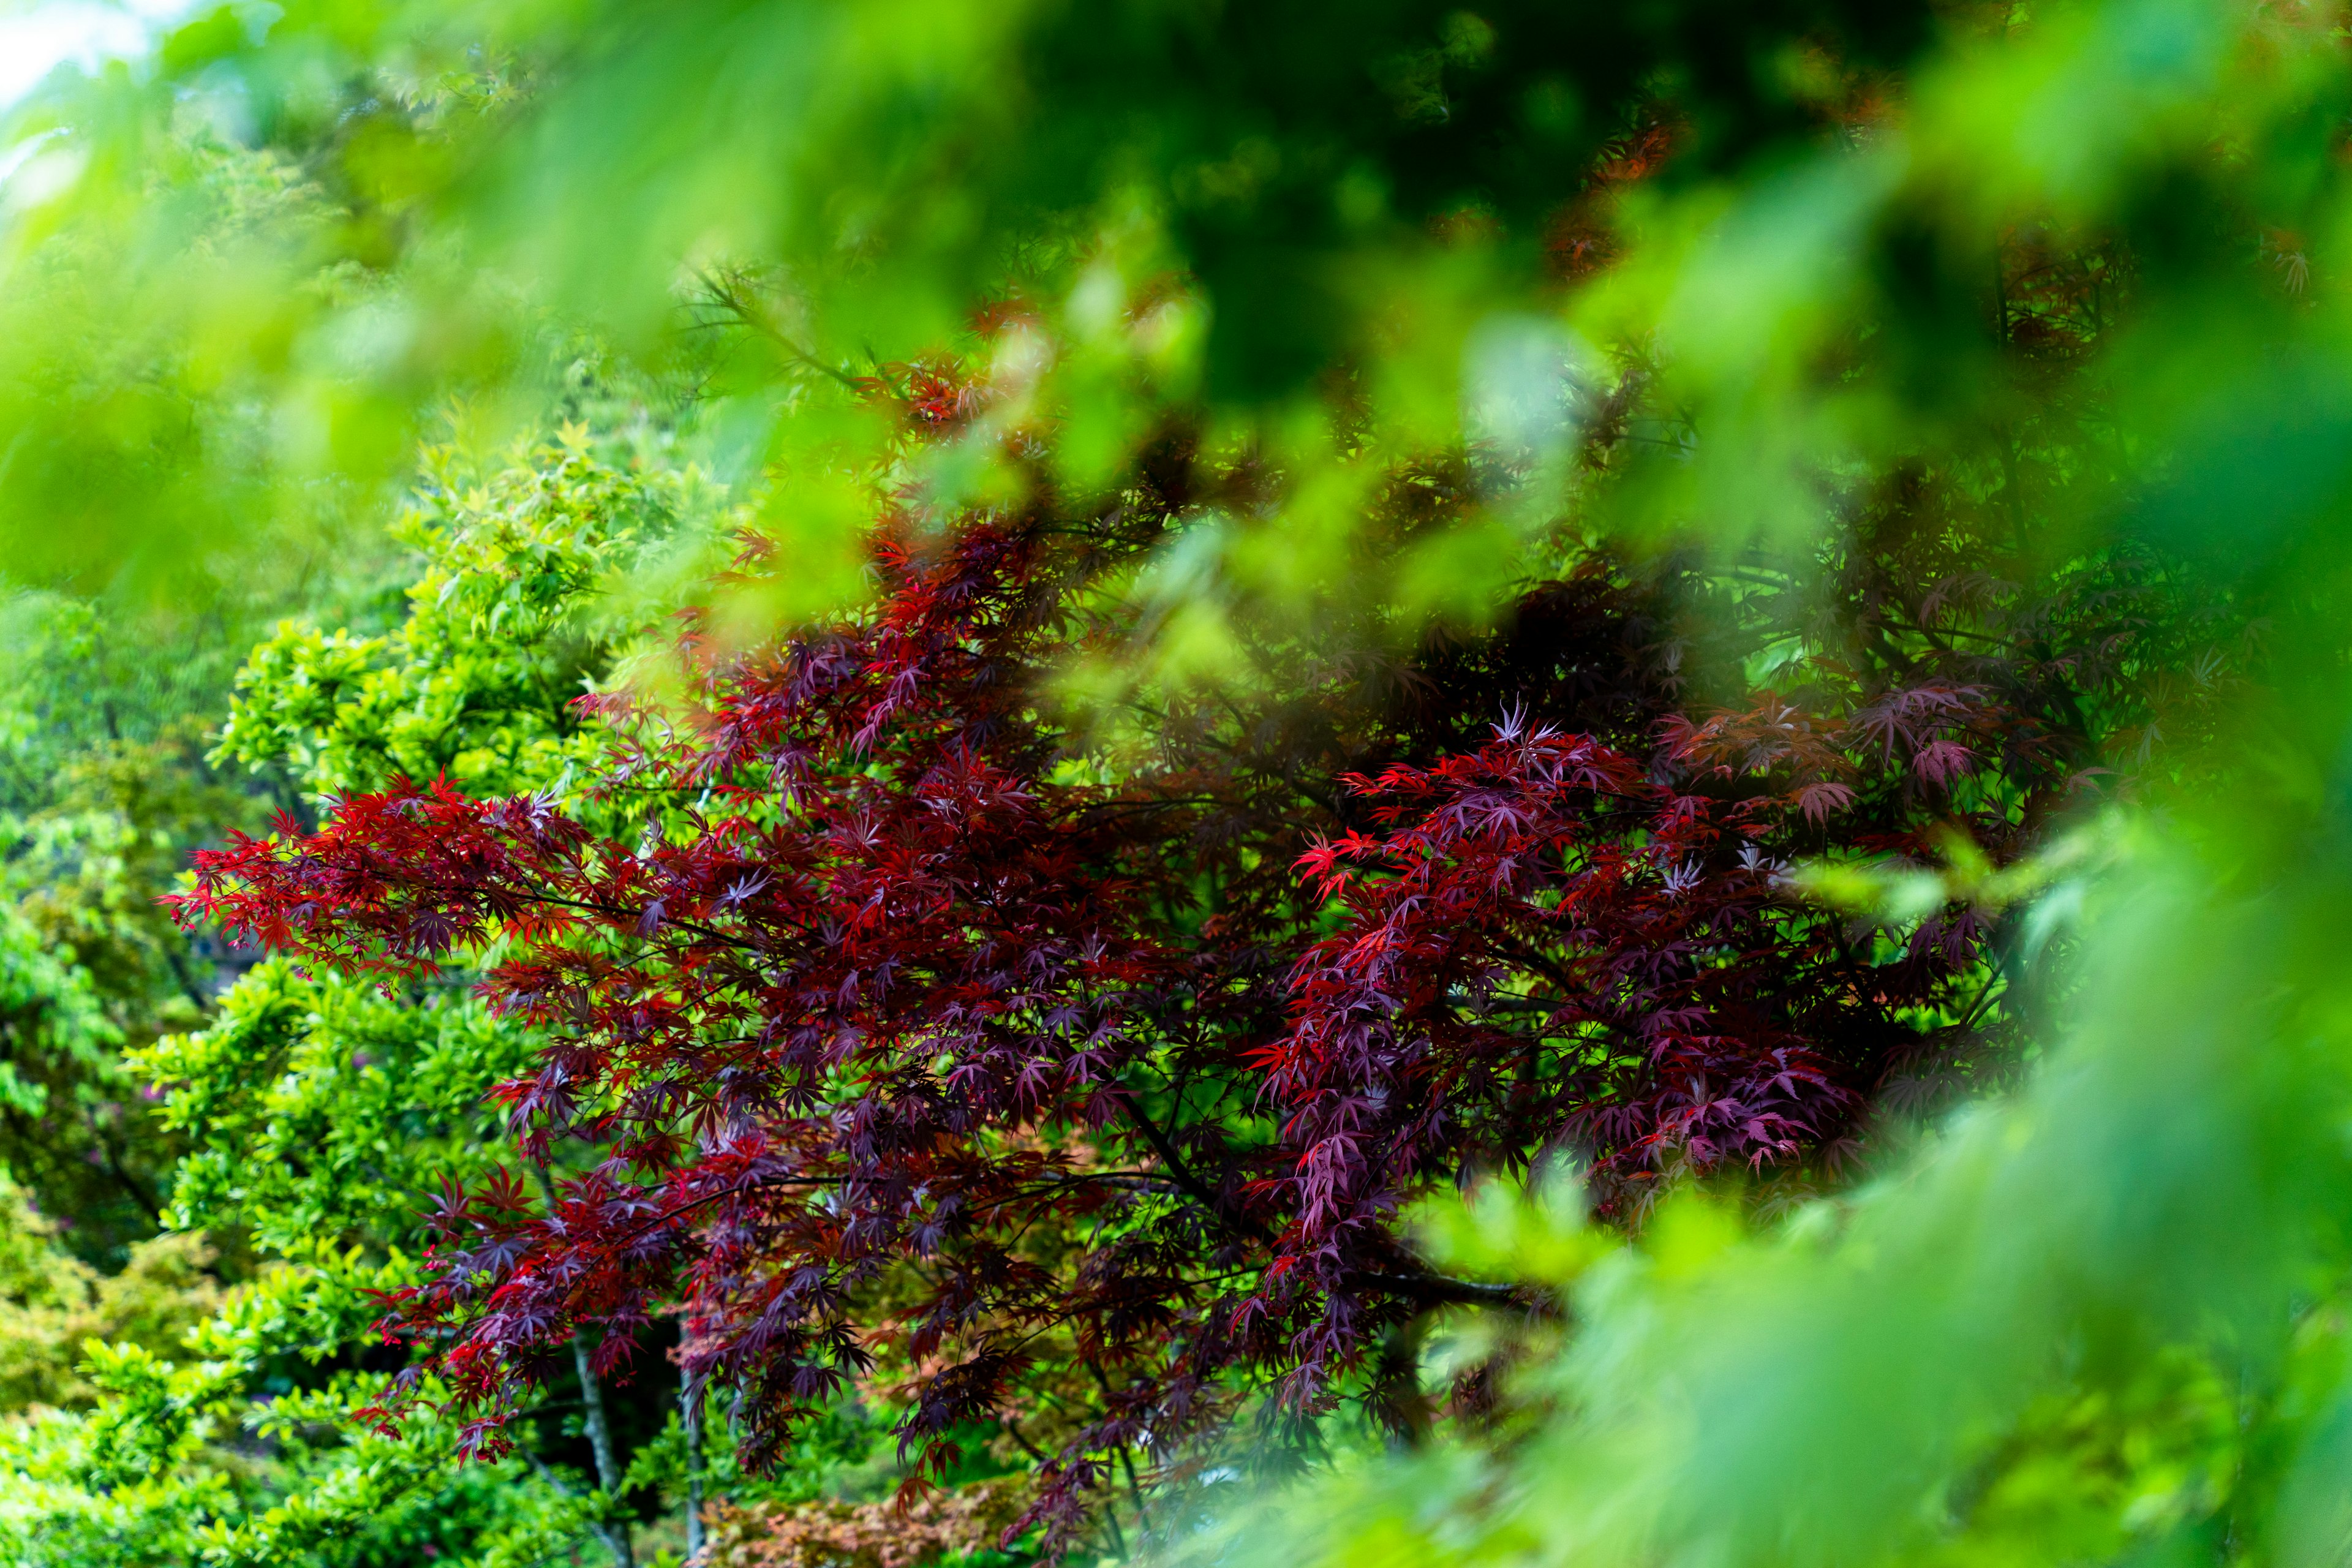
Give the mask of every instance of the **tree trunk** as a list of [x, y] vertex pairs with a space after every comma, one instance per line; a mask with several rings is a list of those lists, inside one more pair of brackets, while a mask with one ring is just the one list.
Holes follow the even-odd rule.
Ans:
[[[586, 1430], [597, 1469], [600, 1487], [609, 1503], [618, 1505], [623, 1475], [614, 1449], [601, 1383], [593, 1369], [592, 1352], [585, 1333], [575, 1333], [572, 1342], [575, 1366], [582, 1389]], [[599, 1523], [597, 1529], [613, 1555], [616, 1568], [635, 1568], [627, 1524], [617, 1518], [608, 1523]]]
[[705, 1464], [703, 1450], [701, 1379], [690, 1374], [681, 1382], [680, 1403], [686, 1448], [687, 1489], [686, 1539], [689, 1563], [698, 1558], [706, 1544], [703, 1513]]
[[[623, 1473], [614, 1448], [601, 1381], [593, 1368], [592, 1349], [584, 1332], [575, 1332], [571, 1342], [582, 1395], [585, 1426], [597, 1472], [598, 1483], [609, 1507], [617, 1509], [622, 1487]], [[615, 1568], [635, 1568], [627, 1523], [616, 1516], [610, 1522], [600, 1521], [593, 1527], [613, 1555]], [[551, 1218], [556, 1215], [560, 1202], [551, 1180], [543, 1165], [532, 1169]]]

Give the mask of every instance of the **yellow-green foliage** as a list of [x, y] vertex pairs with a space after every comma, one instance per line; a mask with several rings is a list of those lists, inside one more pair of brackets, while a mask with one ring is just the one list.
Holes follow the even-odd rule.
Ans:
[[698, 500], [693, 478], [658, 468], [617, 468], [593, 453], [585, 429], [570, 426], [562, 440], [476, 479], [450, 449], [430, 453], [415, 502], [394, 527], [394, 536], [424, 559], [401, 626], [379, 637], [286, 623], [252, 652], [218, 746], [222, 760], [291, 765], [321, 795], [380, 786], [396, 775], [425, 782], [445, 774], [467, 789], [493, 794], [543, 786], [593, 758], [596, 743], [567, 707], [607, 672], [621, 636], [598, 595], [652, 547], [667, 542]]
[[122, 1343], [164, 1357], [183, 1353], [189, 1334], [219, 1307], [222, 1289], [207, 1271], [214, 1256], [200, 1232], [169, 1232], [133, 1246], [126, 1267], [104, 1276], [55, 1245], [55, 1224], [32, 1211], [21, 1192], [0, 1176], [0, 1413], [18, 1414], [32, 1406], [88, 1406], [99, 1392], [82, 1368], [92, 1343]]

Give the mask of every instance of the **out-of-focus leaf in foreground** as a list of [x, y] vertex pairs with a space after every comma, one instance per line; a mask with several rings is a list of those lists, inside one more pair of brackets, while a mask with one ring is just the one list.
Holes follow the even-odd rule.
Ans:
[[[722, 341], [695, 381], [714, 437], [753, 472], [781, 474], [763, 522], [819, 557], [855, 529], [835, 492], [891, 455], [832, 416], [845, 381], [946, 354], [993, 363], [1022, 418], [1054, 433], [1058, 478], [1079, 489], [1101, 486], [1172, 423], [1270, 446], [1301, 497], [1363, 480], [1365, 468], [1460, 437], [1466, 402], [1490, 427], [1497, 344], [1545, 304], [1568, 212], [1612, 147], [1678, 143], [1691, 170], [1732, 170], [1816, 130], [1818, 107], [1775, 60], [1824, 47], [1854, 71], [1893, 68], [1929, 37], [1929, 9], [1816, 0], [1661, 8], [1312, 5], [1256, 17], [1210, 6], [892, 4], [492, 5], [422, 0], [204, 10], [171, 31], [153, 58], [84, 83], [64, 79], [14, 115], [9, 300], [35, 331], [5, 426], [48, 464], [0, 499], [22, 529], [71, 503], [90, 554], [257, 525], [397, 474], [418, 418], [457, 400], [524, 424], [541, 393], [533, 333], [551, 320], [657, 360]], [[1402, 602], [1458, 608], [1457, 567], [1524, 536], [1525, 520], [1430, 557]], [[1504, 416], [1519, 436], [1560, 424], [1556, 405]], [[1559, 381], [1515, 375], [1524, 393], [1559, 405]], [[277, 195], [237, 204], [220, 189], [259, 183]]]
[[[1926, 460], [1979, 462], [1985, 493], [2009, 498], [2021, 541], [2048, 559], [2130, 538], [2161, 552], [2176, 579], [2261, 626], [2260, 679], [2234, 688], [2214, 744], [2143, 795], [2112, 850], [2005, 882], [1956, 852], [1948, 868], [1813, 867], [1790, 885], [1876, 920], [1916, 918], [1924, 898], [2019, 899], [2020, 965], [2042, 971], [2039, 1067], [2019, 1092], [1965, 1112], [1874, 1185], [1693, 1253], [1668, 1203], [1646, 1239], [1575, 1272], [1566, 1352], [1523, 1377], [1513, 1440], [1475, 1462], [1456, 1447], [1373, 1465], [1217, 1541], [1228, 1562], [1661, 1563], [2078, 1561], [2340, 1561], [2346, 1534], [2344, 1298], [2352, 1282], [2351, 1045], [2344, 985], [2352, 871], [2346, 808], [2347, 510], [2342, 141], [2347, 78], [2334, 22], [2315, 9], [2122, 1], [2042, 8], [2000, 33], [1956, 39], [1916, 73], [1903, 111], [1867, 136], [1706, 198], [1659, 198], [1640, 251], [1576, 308], [1589, 334], [1651, 323], [1694, 438], [1635, 485], [1646, 524], [1734, 541], [1805, 538], [1855, 476]], [[1961, 272], [1969, 245], [1981, 256], [2116, 247], [2115, 313], [2086, 353], [2027, 366], [1983, 363], [1956, 309], [2025, 309]], [[2074, 932], [2063, 963], [2042, 942], [2059, 921]]]

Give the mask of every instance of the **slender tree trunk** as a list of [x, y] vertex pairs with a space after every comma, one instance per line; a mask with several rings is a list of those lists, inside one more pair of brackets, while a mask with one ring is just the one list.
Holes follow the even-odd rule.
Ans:
[[686, 1532], [688, 1554], [690, 1563], [698, 1557], [706, 1544], [703, 1516], [705, 1467], [702, 1427], [702, 1379], [690, 1373], [681, 1384], [680, 1401], [686, 1448], [687, 1489], [687, 1511]]
[[[575, 1332], [571, 1341], [576, 1373], [581, 1387], [585, 1426], [597, 1472], [599, 1486], [610, 1507], [618, 1508], [624, 1474], [614, 1450], [601, 1381], [593, 1365], [593, 1352], [584, 1332]], [[616, 1516], [610, 1522], [599, 1521], [594, 1528], [613, 1556], [615, 1568], [635, 1568], [627, 1523]], [[543, 1165], [532, 1168], [551, 1217], [557, 1212], [558, 1199], [553, 1184]]]
[[[582, 1388], [586, 1429], [603, 1491], [609, 1502], [618, 1505], [623, 1476], [614, 1452], [601, 1382], [593, 1369], [592, 1352], [585, 1333], [575, 1333], [572, 1342], [576, 1371]], [[635, 1568], [627, 1523], [617, 1518], [596, 1528], [613, 1554], [616, 1568]]]

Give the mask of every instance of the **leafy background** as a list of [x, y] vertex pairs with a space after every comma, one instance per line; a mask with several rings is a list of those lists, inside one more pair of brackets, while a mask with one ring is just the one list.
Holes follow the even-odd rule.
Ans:
[[[583, 796], [607, 740], [568, 702], [587, 685], [664, 689], [669, 610], [693, 601], [729, 647], [863, 594], [861, 532], [883, 496], [943, 528], [1044, 469], [1065, 495], [1113, 496], [1173, 428], [1265, 479], [1196, 508], [1110, 594], [1137, 631], [1073, 653], [1066, 689], [1084, 702], [1284, 679], [1266, 651], [1344, 623], [1378, 647], [1488, 626], [1516, 588], [1594, 557], [1671, 561], [1719, 586], [1744, 682], [1787, 691], [1857, 679], [1841, 628], [1889, 495], [1937, 496], [1896, 580], [1978, 577], [1961, 628], [2042, 653], [2068, 603], [2131, 621], [2093, 696], [2104, 780], [1983, 864], [1948, 855], [1815, 864], [1809, 895], [1893, 944], [1952, 909], [2012, 921], [1995, 994], [2015, 1060], [1887, 1127], [1847, 1178], [1767, 1203], [1735, 1173], [1676, 1183], [1634, 1228], [1596, 1222], [1563, 1176], [1496, 1179], [1417, 1214], [1428, 1257], [1518, 1293], [1515, 1310], [1435, 1312], [1411, 1357], [1416, 1389], [1502, 1355], [1493, 1402], [1405, 1443], [1343, 1404], [1318, 1416], [1310, 1476], [1268, 1479], [1244, 1452], [1145, 1455], [1166, 1495], [1105, 1504], [1086, 1550], [1363, 1561], [2340, 1558], [2345, 1549], [2345, 671], [2344, 71], [2340, 17], [2323, 6], [2159, 0], [2016, 6], [1332, 7], [765, 5], [307, 5], [195, 14], [128, 62], [57, 76], [10, 110], [0, 319], [0, 531], [8, 539], [0, 1152], [7, 1166], [1, 1534], [21, 1562], [534, 1563], [579, 1549], [679, 1551], [688, 1447], [666, 1361], [608, 1392], [635, 1481], [598, 1473], [582, 1377], [555, 1368], [515, 1458], [463, 1466], [431, 1417], [373, 1433], [375, 1289], [415, 1279], [426, 1191], [509, 1154], [482, 1094], [536, 1048], [452, 981], [383, 992], [178, 931], [156, 907], [194, 848], [406, 774]], [[823, 1415], [765, 1480], [730, 1472], [725, 1401], [704, 1405], [709, 1492], [782, 1515], [830, 1492], [834, 1530], [897, 1479], [881, 1395]], [[992, 391], [946, 437], [911, 440], [869, 395], [887, 367], [953, 362]], [[1406, 465], [1474, 448], [1501, 470], [1402, 542], [1375, 534], [1376, 497]], [[782, 569], [725, 574], [739, 529]]]

